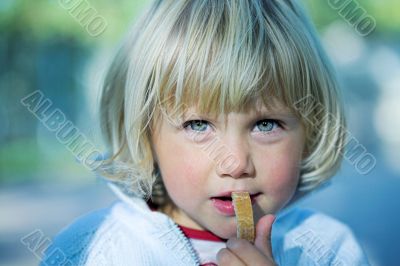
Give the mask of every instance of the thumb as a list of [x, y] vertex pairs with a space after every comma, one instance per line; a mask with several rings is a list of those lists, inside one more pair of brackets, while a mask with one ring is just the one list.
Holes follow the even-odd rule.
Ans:
[[275, 219], [275, 215], [269, 214], [264, 216], [258, 221], [258, 222], [256, 226], [256, 236], [254, 244], [259, 250], [267, 256], [273, 259], [272, 250], [271, 239], [271, 235], [272, 225]]

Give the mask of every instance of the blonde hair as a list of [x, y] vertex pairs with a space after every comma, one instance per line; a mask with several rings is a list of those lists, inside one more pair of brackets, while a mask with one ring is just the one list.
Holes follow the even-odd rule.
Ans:
[[100, 106], [101, 124], [111, 155], [102, 165], [101, 172], [115, 181], [123, 184], [126, 191], [141, 196], [150, 196], [156, 180], [161, 178], [154, 159], [150, 140], [152, 125], [158, 116], [159, 110], [166, 110], [172, 117], [174, 113], [183, 114], [188, 106], [196, 106], [200, 112], [225, 113], [244, 110], [252, 107], [255, 101], [261, 100], [267, 106], [272, 106], [277, 101], [288, 107], [297, 115], [304, 126], [306, 134], [306, 155], [302, 162], [298, 191], [309, 191], [331, 177], [340, 165], [344, 143], [345, 121], [334, 74], [312, 27], [304, 13], [293, 0], [156, 0], [139, 20], [113, 61], [104, 82]]

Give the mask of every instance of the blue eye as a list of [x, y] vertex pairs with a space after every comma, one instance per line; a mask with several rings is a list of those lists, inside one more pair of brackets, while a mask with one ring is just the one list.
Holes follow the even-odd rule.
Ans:
[[184, 124], [184, 128], [188, 128], [186, 127], [190, 126], [190, 129], [194, 131], [202, 132], [206, 131], [208, 126], [208, 122], [203, 120], [190, 120], [192, 121], [188, 121]]
[[265, 120], [258, 121], [256, 124], [256, 128], [257, 127], [259, 131], [264, 132], [269, 132], [277, 128], [279, 125], [277, 121], [269, 119], [265, 119]]

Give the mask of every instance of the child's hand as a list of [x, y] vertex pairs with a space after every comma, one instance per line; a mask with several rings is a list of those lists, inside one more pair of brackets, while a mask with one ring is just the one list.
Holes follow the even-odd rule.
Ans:
[[276, 265], [273, 258], [271, 244], [271, 231], [275, 216], [270, 214], [261, 218], [258, 222], [256, 228], [256, 236], [254, 245], [246, 240], [234, 238], [230, 238], [227, 243], [227, 247], [220, 250], [217, 255], [218, 266], [222, 266], [226, 265], [233, 266], [245, 265], [266, 266]]

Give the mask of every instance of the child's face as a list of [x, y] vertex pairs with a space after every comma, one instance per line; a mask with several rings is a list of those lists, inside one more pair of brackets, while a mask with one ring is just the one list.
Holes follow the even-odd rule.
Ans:
[[263, 107], [247, 113], [230, 113], [226, 116], [212, 117], [202, 114], [197, 114], [195, 108], [191, 109], [180, 128], [165, 117], [156, 123], [152, 139], [154, 150], [167, 192], [177, 208], [173, 213], [168, 213], [178, 224], [197, 229], [206, 229], [223, 238], [228, 238], [236, 235], [235, 217], [231, 200], [225, 201], [220, 197], [225, 195], [229, 196], [231, 191], [248, 191], [252, 196], [256, 222], [264, 214], [276, 212], [287, 204], [294, 194], [299, 180], [299, 167], [302, 157], [305, 138], [303, 128], [299, 120], [285, 108], [276, 108], [270, 111]]

